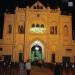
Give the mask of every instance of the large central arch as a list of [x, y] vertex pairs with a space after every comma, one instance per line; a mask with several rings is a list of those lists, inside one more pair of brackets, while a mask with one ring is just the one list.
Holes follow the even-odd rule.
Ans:
[[44, 58], [44, 47], [42, 42], [38, 40], [37, 40], [33, 42], [31, 46], [31, 59], [32, 61], [39, 60], [43, 60]]

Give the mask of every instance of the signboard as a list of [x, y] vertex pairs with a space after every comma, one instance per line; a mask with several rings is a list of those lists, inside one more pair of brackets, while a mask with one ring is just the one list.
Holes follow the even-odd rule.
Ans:
[[38, 27], [40, 28], [35, 27], [33, 28], [31, 28], [30, 31], [36, 33], [45, 33], [43, 32], [47, 29], [46, 28], [42, 28]]

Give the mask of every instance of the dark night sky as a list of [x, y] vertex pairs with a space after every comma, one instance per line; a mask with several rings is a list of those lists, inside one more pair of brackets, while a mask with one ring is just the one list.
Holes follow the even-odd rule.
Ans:
[[[4, 13], [6, 10], [7, 9], [9, 10], [7, 11], [14, 12], [16, 6], [22, 7], [26, 7], [26, 5], [29, 5], [30, 6], [38, 0], [0, 0], [0, 38], [2, 38], [3, 26], [3, 21]], [[75, 22], [74, 21], [75, 17], [74, 19], [75, 15], [75, 0], [74, 2], [74, 6], [72, 7], [68, 7], [66, 2], [63, 2], [63, 0], [44, 0], [40, 0], [45, 6], [49, 5], [50, 7], [55, 8], [59, 6], [60, 7], [62, 11], [68, 11], [72, 13], [73, 17], [73, 23], [72, 21], [73, 25], [72, 29], [73, 28], [74, 31], [75, 29]], [[74, 0], [69, 0], [69, 1], [73, 1]], [[66, 1], [68, 0], [64, 0], [65, 1]]]

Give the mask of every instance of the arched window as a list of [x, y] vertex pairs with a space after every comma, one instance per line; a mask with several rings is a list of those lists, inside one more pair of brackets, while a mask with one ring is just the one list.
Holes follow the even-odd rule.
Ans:
[[35, 24], [32, 24], [32, 27], [35, 27]]
[[50, 34], [54, 34], [54, 26], [50, 26]]
[[36, 9], [36, 6], [34, 6], [33, 9]]
[[57, 33], [57, 26], [55, 26], [55, 31], [54, 31], [56, 35]]
[[8, 26], [8, 33], [11, 33], [12, 31], [12, 27], [10, 23]]
[[36, 24], [36, 27], [40, 27], [39, 24]]
[[42, 5], [40, 8], [41, 9], [43, 9]]
[[50, 26], [50, 34], [57, 34], [57, 26]]
[[44, 28], [44, 26], [45, 25], [41, 24], [41, 27]]
[[19, 33], [24, 33], [24, 26], [23, 25], [19, 25], [18, 30]]
[[64, 34], [65, 36], [68, 35], [68, 26], [66, 25], [64, 25]]
[[37, 7], [38, 10], [40, 8], [38, 4]]

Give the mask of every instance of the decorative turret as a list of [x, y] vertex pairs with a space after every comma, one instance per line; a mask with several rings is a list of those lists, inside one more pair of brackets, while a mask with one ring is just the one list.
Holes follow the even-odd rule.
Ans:
[[31, 6], [31, 9], [46, 9], [44, 5], [38, 0], [36, 3]]

